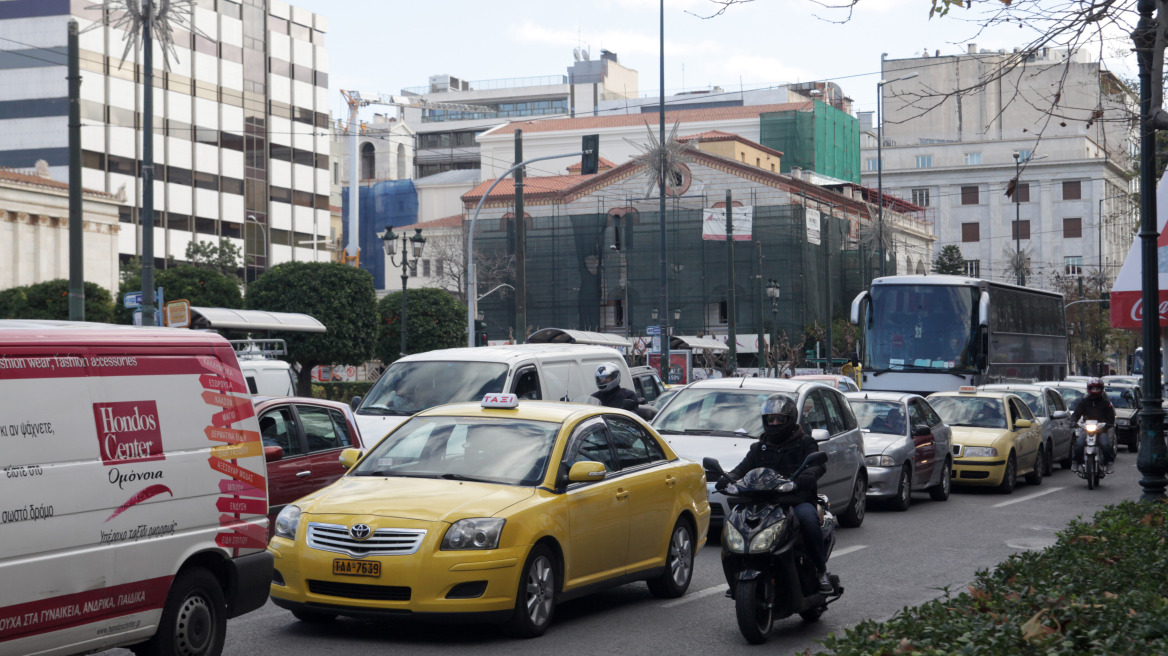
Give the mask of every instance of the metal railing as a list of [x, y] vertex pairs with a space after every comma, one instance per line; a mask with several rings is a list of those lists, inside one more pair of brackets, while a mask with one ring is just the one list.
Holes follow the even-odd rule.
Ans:
[[[566, 75], [542, 76], [505, 78], [469, 81], [469, 90], [476, 91], [539, 86], [546, 86], [568, 84], [568, 79]], [[452, 90], [437, 90], [428, 85], [403, 88], [402, 93], [425, 95], [433, 93], [444, 93]], [[455, 88], [454, 92], [461, 91]]]

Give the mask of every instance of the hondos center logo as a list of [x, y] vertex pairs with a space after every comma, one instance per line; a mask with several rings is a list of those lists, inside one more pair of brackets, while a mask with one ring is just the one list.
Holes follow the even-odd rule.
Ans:
[[97, 403], [93, 405], [102, 460], [105, 465], [115, 465], [160, 460], [165, 458], [156, 403], [152, 401], [134, 401], [130, 402]]

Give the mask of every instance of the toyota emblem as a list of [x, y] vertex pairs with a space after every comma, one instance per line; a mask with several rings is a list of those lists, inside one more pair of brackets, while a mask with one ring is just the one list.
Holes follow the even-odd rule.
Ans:
[[365, 524], [358, 524], [352, 526], [349, 530], [349, 534], [353, 539], [362, 541], [367, 539], [371, 534], [372, 532], [369, 526]]

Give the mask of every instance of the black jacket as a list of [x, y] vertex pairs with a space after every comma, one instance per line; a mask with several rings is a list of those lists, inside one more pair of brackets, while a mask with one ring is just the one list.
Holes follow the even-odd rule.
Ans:
[[[760, 440], [751, 446], [748, 453], [741, 463], [727, 473], [731, 479], [737, 480], [753, 469], [760, 467], [773, 469], [783, 476], [789, 476], [802, 465], [807, 456], [818, 451], [818, 444], [804, 433], [800, 427], [796, 426], [794, 435], [780, 446], [765, 444]], [[796, 494], [800, 501], [815, 504], [817, 491], [817, 481], [826, 471], [826, 466], [819, 465], [806, 468], [795, 481], [798, 487]]]
[[1092, 397], [1088, 395], [1081, 399], [1077, 405], [1071, 418], [1071, 423], [1076, 425], [1081, 418], [1092, 419], [1114, 427], [1116, 420], [1115, 409], [1105, 395], [1100, 398]]
[[607, 392], [601, 391], [592, 394], [592, 397], [597, 398], [603, 406], [621, 409], [632, 412], [636, 412], [638, 405], [638, 398], [634, 392], [625, 388], [618, 387]]

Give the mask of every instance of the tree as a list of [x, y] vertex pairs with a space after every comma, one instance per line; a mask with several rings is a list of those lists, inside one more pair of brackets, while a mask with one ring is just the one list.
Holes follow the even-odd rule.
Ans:
[[311, 396], [311, 371], [316, 366], [324, 364], [358, 364], [373, 358], [378, 327], [377, 300], [372, 275], [367, 271], [338, 263], [312, 262], [285, 262], [267, 270], [249, 285], [246, 301], [249, 309], [309, 314], [327, 326], [326, 333], [276, 332], [273, 337], [285, 339], [292, 359], [299, 363], [298, 394]]
[[[422, 288], [407, 291], [407, 350], [412, 353], [463, 346], [467, 344], [466, 307], [445, 290], [434, 288]], [[378, 303], [378, 313], [380, 320], [376, 350], [376, 357], [388, 364], [400, 358], [401, 320], [401, 291], [386, 295]]]
[[965, 259], [958, 246], [954, 245], [948, 245], [943, 247], [934, 262], [932, 267], [932, 271], [937, 274], [958, 275], [965, 275], [966, 271], [965, 263]]
[[[1110, 315], [1099, 302], [1099, 290], [1111, 290], [1110, 279], [1098, 269], [1084, 270], [1084, 276], [1056, 275], [1054, 281], [1055, 289], [1064, 294], [1064, 302], [1068, 304], [1075, 303], [1066, 309], [1066, 321], [1068, 328], [1068, 350], [1076, 372], [1086, 370], [1096, 373], [1095, 367], [1106, 360], [1118, 349], [1124, 347], [1132, 348], [1133, 340], [1127, 331], [1111, 328]], [[1089, 301], [1080, 304], [1076, 301]]]
[[[197, 307], [214, 307], [236, 309], [244, 307], [239, 279], [211, 268], [202, 268], [191, 265], [182, 265], [174, 268], [159, 270], [155, 272], [155, 283], [164, 290], [164, 302], [182, 299]], [[119, 298], [130, 292], [142, 291], [140, 273], [131, 273], [124, 275], [119, 291]], [[119, 323], [131, 323], [134, 310], [125, 308], [119, 305], [116, 311], [116, 318]]]
[[[58, 279], [26, 286], [14, 288], [0, 292], [0, 318], [15, 319], [69, 320], [69, 300], [68, 295], [69, 283], [68, 279]], [[109, 291], [94, 282], [84, 282], [85, 308], [85, 318], [86, 322], [112, 323], [114, 319], [114, 303]]]
[[[429, 238], [426, 247], [429, 258], [442, 261], [442, 268], [433, 279], [436, 285], [450, 291], [457, 299], [465, 302], [467, 284], [465, 263], [466, 237], [464, 233], [444, 231], [443, 233]], [[501, 284], [514, 282], [514, 267], [515, 257], [504, 252], [486, 252], [478, 249], [475, 260], [476, 280], [480, 295]], [[505, 288], [495, 294], [503, 297], [510, 291]]]
[[218, 244], [207, 241], [189, 242], [186, 249], [185, 257], [188, 262], [195, 267], [214, 270], [227, 276], [238, 278], [238, 272], [243, 260], [241, 249], [225, 237], [220, 237]]

